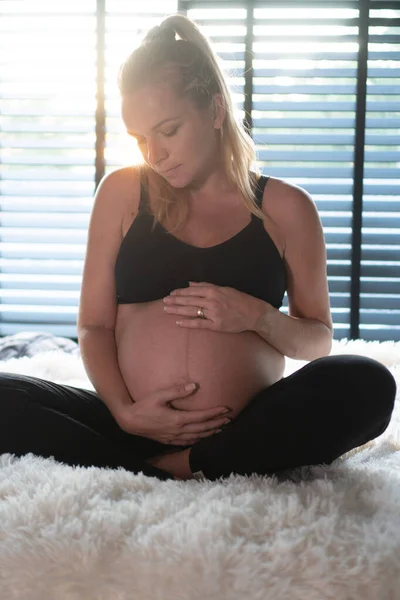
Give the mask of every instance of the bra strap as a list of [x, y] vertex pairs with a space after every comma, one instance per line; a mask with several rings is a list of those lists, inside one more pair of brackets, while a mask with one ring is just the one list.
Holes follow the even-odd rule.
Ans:
[[264, 190], [267, 182], [269, 178], [269, 176], [261, 175], [261, 176], [256, 184], [255, 194], [256, 198], [256, 202], [258, 207], [261, 208], [262, 203], [263, 199]]
[[143, 172], [141, 170], [140, 175], [140, 200], [138, 210], [139, 213], [143, 213], [148, 211], [149, 206], [148, 189], [148, 183], [147, 178]]

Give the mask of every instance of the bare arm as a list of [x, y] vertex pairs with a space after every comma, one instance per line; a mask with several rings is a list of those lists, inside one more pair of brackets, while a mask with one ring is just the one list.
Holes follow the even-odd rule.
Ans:
[[332, 332], [326, 324], [315, 319], [310, 319], [291, 316], [285, 314], [268, 303], [263, 301], [264, 306], [260, 305], [260, 311], [259, 316], [254, 325], [251, 326], [251, 330], [253, 330], [285, 356], [297, 360], [306, 360], [311, 361], [330, 354], [332, 342]]
[[315, 204], [307, 192], [301, 188], [286, 183], [272, 182], [277, 189], [276, 194], [280, 202], [269, 202], [269, 209], [273, 214], [274, 221], [279, 224], [285, 240], [285, 264], [288, 285], [287, 289], [289, 310], [288, 316], [266, 302], [261, 304], [259, 317], [253, 329], [258, 334], [285, 355], [293, 359], [310, 361], [329, 354], [331, 350], [333, 325], [330, 310], [330, 303], [326, 269], [326, 250], [322, 224]]
[[100, 397], [107, 406], [116, 421], [120, 424], [123, 411], [125, 407], [130, 405], [134, 402], [129, 393], [124, 382], [119, 368], [114, 334], [113, 330], [102, 327], [90, 326], [84, 327], [83, 325], [79, 330], [79, 342], [83, 363], [88, 376], [90, 380]]
[[115, 338], [114, 334], [117, 310], [116, 293], [114, 277], [114, 265], [122, 239], [122, 221], [126, 202], [132, 202], [135, 186], [131, 169], [121, 169], [111, 173], [102, 179], [96, 193], [89, 226], [87, 248], [83, 272], [78, 321], [78, 337], [83, 363], [89, 378], [95, 389], [114, 417], [120, 425], [123, 409], [134, 402], [127, 389], [119, 368]]

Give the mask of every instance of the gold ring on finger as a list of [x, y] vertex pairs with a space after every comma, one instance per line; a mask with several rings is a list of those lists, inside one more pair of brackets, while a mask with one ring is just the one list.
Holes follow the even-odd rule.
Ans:
[[207, 317], [205, 316], [204, 309], [200, 307], [199, 307], [197, 311], [197, 316], [202, 319], [206, 319]]

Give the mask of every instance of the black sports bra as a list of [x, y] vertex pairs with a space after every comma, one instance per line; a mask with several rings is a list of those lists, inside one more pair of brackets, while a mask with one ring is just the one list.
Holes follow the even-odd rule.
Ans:
[[[286, 273], [283, 261], [274, 243], [264, 227], [262, 220], [252, 213], [251, 222], [235, 235], [222, 243], [204, 248], [193, 246], [177, 238], [169, 232], [158, 222], [152, 232], [153, 216], [148, 209], [149, 204], [146, 186], [142, 182], [140, 203], [138, 213], [121, 244], [115, 265], [115, 276], [118, 303], [132, 303], [153, 301], [167, 296], [172, 290], [189, 286], [189, 281], [207, 282], [222, 286], [228, 286], [268, 302], [276, 308], [280, 308], [286, 288]], [[256, 198], [257, 205], [261, 207], [264, 189], [269, 177], [262, 176], [257, 183]]]

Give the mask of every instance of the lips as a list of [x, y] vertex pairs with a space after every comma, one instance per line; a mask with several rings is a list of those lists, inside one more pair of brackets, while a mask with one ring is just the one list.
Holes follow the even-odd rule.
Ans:
[[162, 175], [165, 175], [172, 172], [173, 171], [179, 167], [181, 165], [178, 165], [174, 167], [165, 171], [159, 173]]

